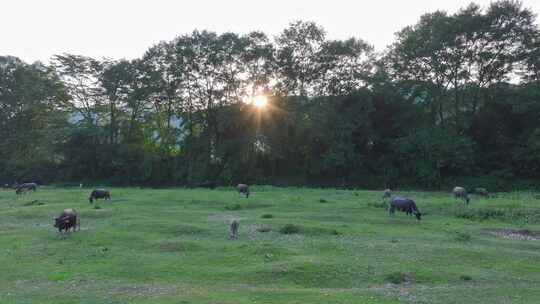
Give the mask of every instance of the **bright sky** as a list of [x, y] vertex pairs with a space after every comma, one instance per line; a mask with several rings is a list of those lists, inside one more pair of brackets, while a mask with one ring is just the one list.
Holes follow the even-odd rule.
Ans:
[[[198, 29], [207, 29], [220, 33], [228, 31], [243, 33], [258, 29], [272, 36], [276, 35], [292, 21], [299, 20], [314, 21], [325, 28], [329, 38], [343, 39], [351, 37], [362, 38], [375, 46], [376, 50], [380, 51], [393, 41], [395, 32], [407, 25], [416, 23], [422, 14], [440, 9], [452, 12], [469, 4], [471, 0], [364, 0], [339, 0], [327, 1], [305, 0], [274, 0], [270, 1], [242, 0], [146, 0], [2, 0], [0, 6], [0, 55], [14, 55], [28, 62], [38, 60], [47, 61], [53, 54], [70, 53], [94, 57], [125, 58], [129, 59], [139, 57], [152, 45], [162, 40], [170, 40], [179, 35]], [[536, 14], [540, 14], [540, 0], [523, 0], [524, 6], [532, 9]], [[481, 6], [487, 6], [491, 0], [475, 0]]]

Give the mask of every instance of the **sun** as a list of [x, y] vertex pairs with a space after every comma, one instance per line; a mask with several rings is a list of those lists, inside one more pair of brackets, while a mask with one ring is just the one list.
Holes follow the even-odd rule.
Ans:
[[262, 95], [258, 95], [253, 97], [253, 101], [252, 102], [256, 107], [261, 109], [266, 107], [268, 103], [268, 99], [266, 96]]

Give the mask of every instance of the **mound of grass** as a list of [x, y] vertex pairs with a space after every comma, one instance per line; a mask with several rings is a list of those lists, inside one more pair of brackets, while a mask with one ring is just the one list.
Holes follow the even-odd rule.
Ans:
[[311, 236], [334, 235], [341, 235], [342, 233], [335, 229], [322, 227], [308, 227], [292, 224], [287, 224], [278, 231], [283, 234], [302, 234]]
[[472, 237], [471, 236], [470, 234], [461, 232], [457, 232], [454, 236], [454, 240], [457, 241], [462, 242], [466, 242], [470, 241]]
[[56, 273], [53, 273], [48, 276], [48, 279], [51, 281], [56, 282], [60, 282], [65, 281], [71, 278], [72, 275], [70, 273], [64, 272], [60, 272]]
[[241, 206], [244, 208], [242, 209], [253, 209], [266, 208], [274, 206], [271, 204], [264, 204], [252, 202], [249, 203], [249, 204]]
[[367, 206], [377, 208], [383, 209], [387, 209], [388, 207], [388, 205], [386, 201], [382, 201], [378, 202], [369, 202], [368, 201]]
[[266, 219], [274, 218], [274, 215], [270, 214], [263, 214], [261, 217], [261, 218]]
[[257, 245], [252, 248], [254, 254], [257, 255], [263, 255], [261, 256], [270, 255], [275, 257], [282, 256], [291, 255], [291, 254], [290, 250], [285, 247], [279, 246], [275, 244], [266, 243], [262, 243]]
[[181, 235], [193, 235], [202, 234], [207, 232], [207, 230], [196, 226], [190, 225], [177, 225], [172, 229], [173, 233], [174, 234], [178, 236]]
[[517, 222], [515, 221], [530, 223], [540, 223], [540, 209], [533, 209], [531, 208], [527, 209], [517, 207], [519, 208], [508, 208], [504, 209], [488, 208], [481, 208], [459, 209], [454, 212], [454, 216], [458, 218], [468, 219], [469, 220], [474, 221], [497, 220], [511, 222]]
[[225, 209], [228, 210], [234, 211], [235, 210], [239, 210], [243, 209], [243, 206], [241, 204], [235, 203], [237, 204], [230, 204], [225, 206]]
[[164, 242], [157, 243], [156, 246], [159, 250], [159, 251], [166, 252], [182, 252], [193, 251], [198, 249], [198, 247], [195, 243], [191, 242], [179, 241], [162, 241]]
[[471, 281], [472, 279], [472, 277], [468, 275], [460, 275], [460, 280], [465, 281]]
[[392, 272], [394, 273], [387, 274], [385, 277], [385, 281], [386, 281], [393, 284], [401, 284], [407, 281], [407, 275], [401, 272]]
[[335, 229], [322, 227], [302, 227], [302, 229], [301, 233], [312, 236], [332, 235], [341, 235], [342, 233]]
[[[292, 284], [309, 288], [347, 288], [352, 287], [353, 283], [362, 277], [362, 273], [354, 267], [348, 267], [341, 264], [302, 261], [300, 262], [294, 262], [281, 267], [274, 267], [253, 273], [254, 279], [268, 284], [277, 280], [283, 281]], [[265, 256], [266, 260], [276, 259], [271, 255]], [[322, 301], [318, 303], [335, 303]], [[352, 303], [357, 303], [353, 301]]]
[[262, 226], [264, 227], [259, 227], [255, 230], [262, 233], [270, 232], [271, 230], [271, 228], [270, 227]]
[[460, 209], [455, 212], [456, 217], [475, 221], [479, 221], [491, 219], [501, 219], [505, 217], [505, 213], [503, 210], [493, 209], [482, 208], [482, 209], [479, 208], [475, 209]]
[[295, 234], [300, 233], [302, 229], [301, 228], [300, 226], [293, 224], [286, 224], [286, 225], [282, 227], [279, 231], [280, 233], [285, 234]]
[[40, 206], [41, 205], [45, 205], [45, 203], [41, 201], [37, 200], [34, 200], [23, 204], [23, 206], [31, 206], [36, 205]]

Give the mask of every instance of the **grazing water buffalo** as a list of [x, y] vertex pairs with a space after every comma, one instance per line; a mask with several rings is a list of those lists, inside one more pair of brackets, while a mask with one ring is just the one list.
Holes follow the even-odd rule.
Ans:
[[465, 201], [468, 206], [470, 199], [466, 189], [458, 186], [454, 188], [453, 191], [454, 198], [460, 198]]
[[72, 209], [64, 209], [64, 210], [60, 215], [59, 217], [54, 218], [55, 222], [54, 227], [58, 228], [58, 229], [60, 233], [65, 232], [69, 232], [70, 229], [74, 230], [72, 231], [80, 230], [80, 222], [76, 212]]
[[245, 184], [238, 184], [237, 187], [237, 191], [238, 189], [239, 194], [243, 194], [248, 198], [250, 193], [249, 188], [249, 186]]
[[390, 203], [389, 214], [392, 215], [394, 214], [396, 209], [397, 210], [403, 212], [404, 212], [408, 215], [412, 215], [413, 214], [416, 216], [417, 220], [421, 220], [421, 214], [416, 205], [414, 201], [408, 198], [401, 197], [397, 196], [395, 196], [391, 198]]
[[37, 189], [37, 184], [35, 183], [22, 183], [24, 184], [20, 184], [15, 187], [16, 191], [16, 194], [21, 194], [30, 191], [36, 191]]
[[237, 220], [233, 220], [230, 225], [230, 230], [229, 239], [238, 239], [239, 222]]
[[100, 199], [102, 198], [106, 200], [110, 200], [111, 197], [110, 194], [109, 190], [103, 189], [96, 189], [92, 191], [89, 197], [89, 202], [92, 203], [94, 199]]

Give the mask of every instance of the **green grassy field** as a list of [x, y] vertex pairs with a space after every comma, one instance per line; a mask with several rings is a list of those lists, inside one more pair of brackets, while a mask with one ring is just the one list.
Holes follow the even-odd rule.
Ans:
[[[112, 188], [112, 201], [99, 201], [97, 210], [86, 200], [90, 189], [68, 189], [44, 187], [33, 193], [19, 197], [11, 190], [0, 190], [0, 303], [326, 303], [540, 303], [540, 240], [535, 240], [534, 231], [540, 231], [540, 196], [534, 193], [501, 193], [495, 198], [486, 199], [474, 198], [468, 208], [457, 202], [447, 193], [425, 192], [403, 192], [399, 194], [413, 198], [422, 212], [427, 213], [421, 222], [402, 213], [390, 218], [381, 202], [381, 192], [320, 189], [279, 188], [261, 186], [252, 188], [250, 199], [241, 198], [233, 189], [208, 190]], [[65, 208], [75, 208], [81, 216], [81, 230], [63, 239], [53, 227], [53, 219]], [[234, 218], [240, 221], [240, 240], [228, 240], [228, 222]], [[531, 233], [521, 239], [497, 229], [528, 229]], [[297, 233], [285, 234], [281, 229], [289, 224], [296, 225]]]

